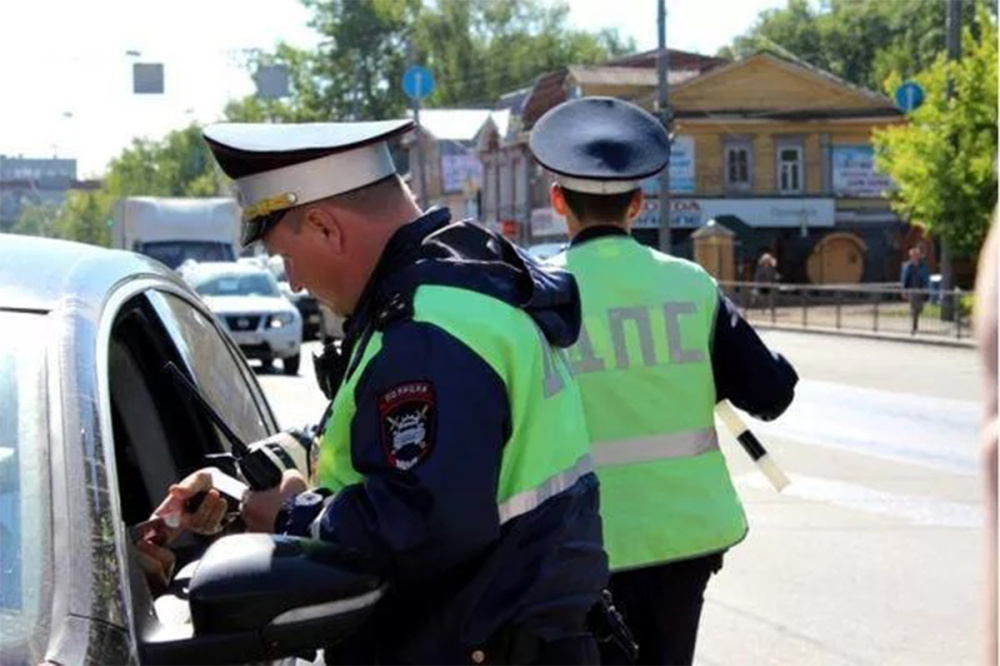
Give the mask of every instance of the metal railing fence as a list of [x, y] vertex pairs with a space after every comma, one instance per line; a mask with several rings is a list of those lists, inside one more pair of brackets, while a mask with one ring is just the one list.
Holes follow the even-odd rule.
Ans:
[[[941, 339], [968, 340], [971, 335], [971, 293], [957, 289], [946, 292], [931, 290], [909, 290], [886, 284], [824, 285], [742, 282], [719, 282], [720, 286], [751, 324], [917, 337], [924, 339]], [[947, 299], [952, 302], [953, 320], [942, 320], [941, 305]]]

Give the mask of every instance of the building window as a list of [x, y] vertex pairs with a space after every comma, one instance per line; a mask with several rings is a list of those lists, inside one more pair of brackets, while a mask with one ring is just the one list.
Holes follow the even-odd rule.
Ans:
[[778, 146], [778, 188], [781, 193], [788, 194], [801, 193], [803, 189], [802, 184], [803, 177], [802, 168], [802, 148], [798, 146]]
[[752, 160], [751, 150], [749, 142], [727, 144], [724, 149], [725, 161], [725, 181], [727, 189], [742, 190], [749, 190], [751, 186]]

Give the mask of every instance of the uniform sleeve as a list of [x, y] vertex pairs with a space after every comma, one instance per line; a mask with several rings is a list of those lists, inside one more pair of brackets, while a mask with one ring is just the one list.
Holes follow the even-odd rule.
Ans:
[[496, 498], [503, 449], [511, 428], [506, 386], [489, 365], [465, 345], [436, 326], [409, 321], [391, 326], [383, 336], [381, 351], [367, 365], [355, 391], [357, 410], [351, 428], [352, 463], [365, 480], [319, 502], [313, 493], [305, 493], [294, 501], [276, 526], [292, 533], [310, 533], [354, 553], [390, 580], [419, 580], [433, 577], [479, 556], [500, 535]]
[[798, 377], [793, 367], [783, 356], [768, 349], [755, 331], [740, 314], [736, 306], [724, 295], [720, 293], [716, 316], [711, 357], [718, 402], [726, 398], [736, 406], [762, 420], [772, 420], [784, 412], [791, 403]]

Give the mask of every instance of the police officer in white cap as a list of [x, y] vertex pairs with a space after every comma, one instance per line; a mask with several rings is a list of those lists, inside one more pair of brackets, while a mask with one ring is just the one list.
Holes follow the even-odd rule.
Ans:
[[[553, 261], [574, 273], [580, 287], [585, 322], [578, 342], [570, 351], [571, 366], [579, 382], [601, 484], [601, 505], [614, 599], [639, 644], [639, 664], [691, 664], [705, 589], [710, 576], [722, 566], [722, 553], [745, 537], [746, 521], [715, 436], [713, 412], [716, 402], [725, 399], [763, 419], [775, 418], [789, 406], [798, 376], [782, 357], [769, 351], [701, 266], [641, 245], [630, 236], [631, 223], [642, 209], [641, 181], [666, 167], [670, 140], [659, 121], [643, 109], [618, 99], [594, 97], [568, 101], [547, 112], [533, 127], [529, 143], [536, 159], [556, 176], [550, 192], [553, 208], [566, 219], [571, 242], [568, 251]], [[622, 663], [622, 654], [602, 649], [604, 663]]]
[[351, 651], [330, 650], [326, 659], [373, 660], [382, 663], [596, 663], [598, 653], [585, 621], [608, 577], [602, 546], [596, 481], [578, 392], [559, 349], [575, 341], [580, 327], [578, 292], [571, 275], [533, 263], [502, 238], [471, 222], [452, 223], [447, 208], [421, 212], [395, 170], [387, 142], [413, 128], [409, 120], [387, 122], [274, 125], [221, 124], [206, 128], [205, 137], [223, 171], [235, 180], [244, 214], [244, 242], [262, 241], [268, 252], [283, 258], [292, 288], [305, 288], [347, 320], [341, 356], [325, 366], [333, 407], [322, 437], [313, 489], [296, 472], [287, 472], [279, 490], [248, 494], [241, 511], [249, 529], [310, 536], [340, 545], [390, 581], [390, 592]]

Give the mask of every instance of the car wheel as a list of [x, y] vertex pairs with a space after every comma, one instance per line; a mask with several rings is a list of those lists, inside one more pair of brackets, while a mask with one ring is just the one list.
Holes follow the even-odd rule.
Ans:
[[294, 355], [283, 359], [283, 370], [286, 375], [297, 375], [300, 364], [300, 354], [296, 354]]

